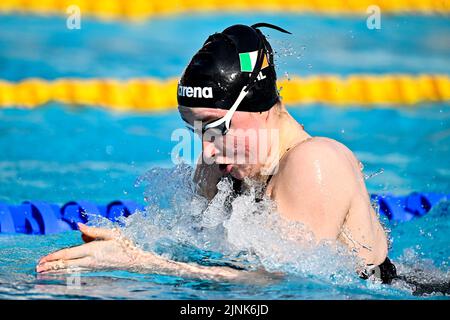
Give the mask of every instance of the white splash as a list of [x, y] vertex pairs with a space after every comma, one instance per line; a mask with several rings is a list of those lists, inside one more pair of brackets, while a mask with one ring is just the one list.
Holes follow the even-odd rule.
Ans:
[[344, 284], [358, 281], [355, 271], [356, 258], [349, 255], [346, 249], [330, 243], [316, 243], [313, 236], [301, 223], [287, 221], [277, 213], [274, 202], [261, 195], [263, 190], [262, 185], [246, 180], [247, 187], [241, 195], [235, 196], [230, 179], [224, 179], [218, 183], [218, 193], [210, 202], [194, 193], [195, 187], [192, 181], [193, 168], [182, 164], [172, 169], [159, 168], [151, 170], [138, 180], [138, 185], [147, 184], [145, 195], [148, 204], [145, 211], [136, 213], [122, 220], [124, 234], [145, 250], [154, 251], [173, 259], [188, 261], [197, 260], [225, 261], [237, 264], [243, 264], [249, 269], [264, 267], [267, 271], [298, 275], [306, 277], [316, 276]]

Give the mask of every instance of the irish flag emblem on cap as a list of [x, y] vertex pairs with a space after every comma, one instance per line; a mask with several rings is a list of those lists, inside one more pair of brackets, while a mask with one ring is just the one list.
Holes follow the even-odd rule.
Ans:
[[[242, 73], [243, 72], [252, 72], [256, 64], [257, 57], [258, 53], [258, 51], [252, 51], [254, 52], [239, 53], [240, 64]], [[261, 70], [268, 66], [268, 62], [267, 57], [265, 54], [263, 62]]]

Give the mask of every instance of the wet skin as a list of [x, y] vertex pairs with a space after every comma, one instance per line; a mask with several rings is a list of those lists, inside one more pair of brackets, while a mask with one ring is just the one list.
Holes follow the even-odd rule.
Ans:
[[[370, 203], [370, 199], [365, 184], [360, 163], [347, 147], [332, 139], [321, 137], [311, 137], [296, 120], [291, 117], [281, 103], [264, 113], [236, 112], [233, 117], [230, 132], [225, 136], [216, 137], [213, 142], [209, 139], [203, 140], [203, 153], [194, 177], [200, 194], [210, 199], [217, 193], [216, 184], [224, 174], [230, 174], [238, 179], [248, 178], [265, 182], [269, 174], [273, 175], [266, 189], [267, 195], [275, 201], [278, 213], [285, 219], [303, 223], [313, 233], [315, 241], [324, 240], [343, 244], [348, 247], [350, 253], [357, 255], [363, 264], [381, 264], [387, 255], [387, 240], [386, 235]], [[116, 269], [207, 279], [247, 281], [272, 277], [263, 271], [257, 273], [237, 270], [226, 267], [206, 267], [194, 264], [172, 261], [149, 252], [145, 252], [137, 248], [128, 240], [122, 237], [119, 230], [100, 229], [79, 225], [86, 244], [61, 250], [42, 258], [36, 267], [37, 273], [63, 272], [73, 268], [93, 270]], [[247, 158], [256, 151], [249, 147], [256, 140], [258, 147], [262, 139], [258, 136], [245, 140], [245, 147], [236, 149], [236, 144], [225, 142], [235, 136], [238, 129], [251, 130], [276, 130], [278, 139], [266, 140], [265, 152], [257, 158], [257, 162], [239, 164], [233, 162], [237, 155]], [[227, 110], [203, 108], [188, 108], [180, 106], [179, 111], [182, 118], [192, 126], [195, 120], [205, 122], [223, 117]], [[362, 266], [354, 266], [357, 270]]]

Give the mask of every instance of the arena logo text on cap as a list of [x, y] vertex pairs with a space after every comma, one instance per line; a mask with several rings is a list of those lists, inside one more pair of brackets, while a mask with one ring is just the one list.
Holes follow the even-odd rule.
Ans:
[[213, 98], [213, 96], [212, 87], [194, 87], [178, 85], [178, 95], [181, 96], [197, 98]]

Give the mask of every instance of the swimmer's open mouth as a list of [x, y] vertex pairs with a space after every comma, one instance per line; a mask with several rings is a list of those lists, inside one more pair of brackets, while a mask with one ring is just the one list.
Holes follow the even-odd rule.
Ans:
[[232, 167], [232, 165], [230, 164], [219, 164], [219, 168], [222, 173], [229, 173], [231, 171]]

